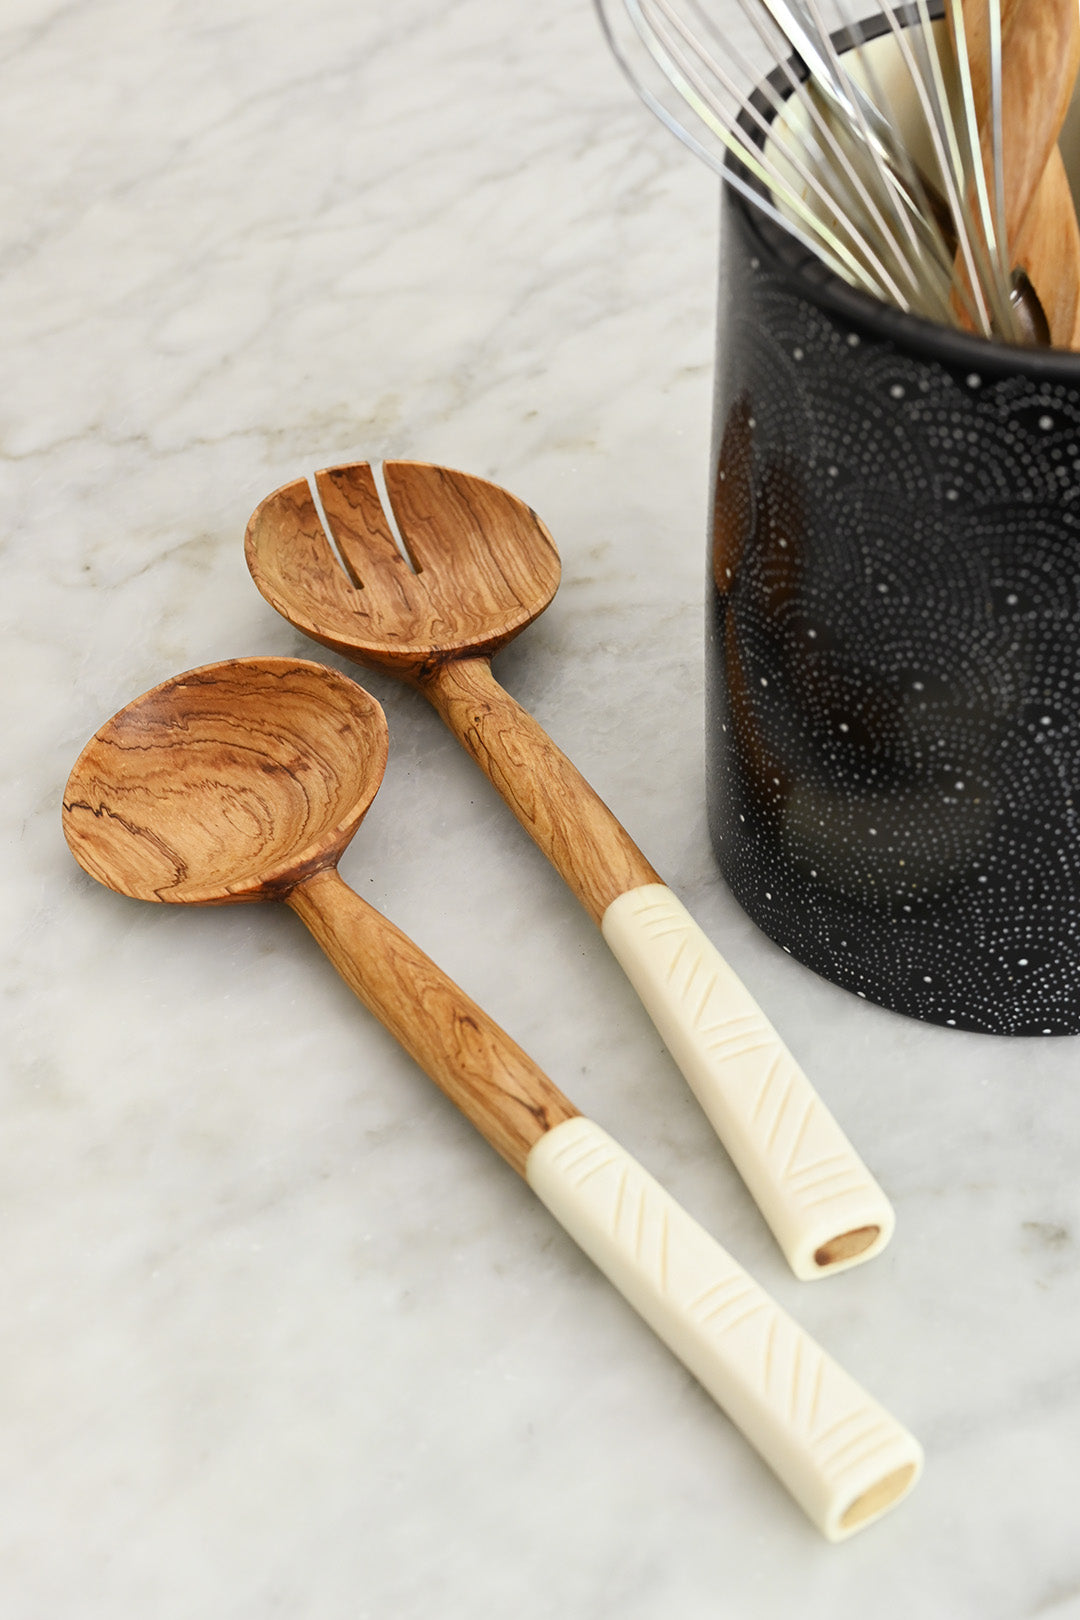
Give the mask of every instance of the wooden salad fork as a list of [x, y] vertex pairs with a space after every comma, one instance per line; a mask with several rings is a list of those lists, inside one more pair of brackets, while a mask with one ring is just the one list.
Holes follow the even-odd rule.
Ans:
[[134, 701], [101, 728], [79, 756], [64, 792], [63, 826], [70, 849], [89, 875], [122, 894], [153, 902], [204, 905], [281, 900], [300, 917], [352, 989], [526, 1182], [575, 1240], [718, 1402], [830, 1540], [844, 1539], [898, 1503], [918, 1478], [922, 1453], [915, 1439], [859, 1387], [620, 1146], [579, 1112], [514, 1042], [405, 935], [343, 883], [336, 866], [378, 791], [387, 754], [386, 724], [379, 704], [346, 676], [306, 660], [236, 659], [179, 675]]
[[482, 769], [600, 928], [739, 1170], [796, 1275], [808, 1279], [846, 1268], [879, 1253], [894, 1229], [893, 1208], [754, 1000], [596, 793], [533, 718], [494, 680], [490, 657], [542, 612], [558, 588], [560, 564], [553, 540], [534, 512], [509, 492], [485, 480], [431, 464], [399, 461], [382, 465], [388, 496], [409, 560], [400, 552], [368, 462], [326, 469], [315, 477], [329, 535], [305, 479], [290, 483], [263, 500], [248, 523], [247, 564], [262, 595], [289, 621], [317, 641], [364, 664], [402, 678], [420, 690]]

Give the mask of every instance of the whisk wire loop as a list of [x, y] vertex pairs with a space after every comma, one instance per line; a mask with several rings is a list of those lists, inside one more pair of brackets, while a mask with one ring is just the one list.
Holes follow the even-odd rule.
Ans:
[[[666, 79], [709, 132], [766, 188], [783, 208], [792, 211], [809, 234], [810, 251], [820, 254], [822, 244], [847, 280], [880, 297], [894, 296], [906, 308], [906, 300], [884, 270], [880, 278], [864, 265], [843, 239], [852, 232], [837, 233], [790, 183], [776, 164], [764, 158], [762, 150], [737, 128], [735, 117], [718, 102], [705, 78], [692, 63], [673, 50], [671, 40], [646, 11], [648, 0], [624, 0], [625, 10], [645, 48]], [[691, 136], [660, 99], [650, 94], [649, 102], [655, 110], [663, 107], [662, 118], [686, 144], [694, 146], [710, 165], [734, 180], [728, 165]], [[762, 198], [756, 189], [739, 184], [735, 187], [758, 206]], [[733, 81], [721, 70], [719, 82], [737, 94]], [[788, 229], [788, 215], [777, 208], [773, 216]], [[621, 63], [626, 60], [621, 51], [615, 51]]]
[[[908, 0], [902, 12], [892, 0], [878, 0], [881, 28], [895, 47], [897, 89], [886, 95], [857, 31], [851, 49], [844, 49], [829, 31], [821, 0], [739, 0], [740, 10], [780, 69], [753, 94], [746, 88], [759, 75], [716, 16], [714, 0], [594, 0], [603, 29], [616, 59], [648, 107], [698, 156], [723, 175], [729, 185], [851, 285], [908, 311], [1014, 341], [1023, 341], [1026, 327], [1019, 315], [1006, 235], [1002, 114], [1002, 0], [988, 0], [987, 60], [988, 110], [977, 106], [963, 0], [942, 0], [935, 19], [928, 0]], [[915, 158], [912, 140], [929, 155], [925, 164]]]
[[[805, 160], [806, 140], [797, 141], [784, 137], [783, 100], [768, 82], [760, 88], [775, 113], [771, 121], [752, 101], [745, 107], [745, 116], [756, 126], [764, 142], [772, 142], [793, 172], [826, 208], [836, 209], [841, 232], [849, 247], [902, 307], [909, 307], [910, 292], [903, 292], [899, 283], [906, 277], [910, 284], [918, 285], [915, 271], [902, 255], [896, 255], [898, 276], [894, 278], [872, 236], [856, 218], [851, 208], [837, 209], [837, 199], [821, 177], [826, 173], [833, 179], [851, 178], [853, 172], [841, 157], [841, 170], [816, 169]], [[726, 88], [736, 89], [735, 83], [713, 56], [693, 34], [670, 0], [642, 0], [642, 4], [654, 6], [693, 54], [683, 68], [705, 94], [708, 89], [695, 70], [695, 59]], [[871, 198], [871, 208], [887, 243], [892, 246], [887, 228]], [[741, 54], [731, 45], [728, 49], [738, 65]], [[687, 0], [688, 8], [696, 9], [695, 0]]]

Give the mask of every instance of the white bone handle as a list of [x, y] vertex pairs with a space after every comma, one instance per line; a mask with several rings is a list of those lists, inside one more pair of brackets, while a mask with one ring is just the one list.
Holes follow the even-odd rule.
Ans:
[[720, 1405], [827, 1538], [840, 1541], [882, 1514], [908, 1492], [921, 1471], [922, 1453], [917, 1441], [855, 1383], [617, 1143], [590, 1120], [578, 1116], [555, 1127], [533, 1145], [526, 1166], [527, 1182], [573, 1238]]
[[892, 1234], [896, 1219], [889, 1201], [743, 984], [665, 884], [646, 884], [620, 895], [603, 913], [602, 931], [756, 1201], [797, 1277], [807, 1280], [863, 1262], [882, 1250]]

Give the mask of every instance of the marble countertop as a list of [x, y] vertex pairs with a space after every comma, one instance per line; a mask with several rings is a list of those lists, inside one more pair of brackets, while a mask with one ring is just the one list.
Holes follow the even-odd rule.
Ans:
[[[702, 621], [716, 235], [715, 183], [641, 110], [609, 61], [587, 0], [364, 3], [190, 0], [182, 6], [11, 0], [0, 23], [0, 114], [4, 127], [0, 433], [6, 733], [0, 1378], [0, 1610], [12, 1620], [278, 1620], [608, 1620], [1080, 1617], [1080, 1176], [1080, 1049], [1074, 1040], [1009, 1042], [926, 1028], [878, 1010], [815, 978], [759, 935], [720, 884], [706, 837], [702, 753]], [[842, 1547], [823, 1542], [737, 1433], [510, 1172], [361, 1008], [285, 909], [160, 910], [111, 895], [76, 869], [60, 836], [60, 790], [87, 736], [126, 700], [179, 670], [247, 652], [324, 657], [265, 606], [246, 574], [241, 541], [250, 510], [276, 485], [335, 460], [425, 458], [492, 477], [529, 501], [556, 536], [565, 574], [553, 606], [501, 659], [500, 675], [580, 766], [770, 1012], [896, 1203], [898, 1235], [874, 1264], [812, 1286], [796, 1282], [598, 934], [433, 714], [413, 693], [370, 675], [392, 732], [386, 783], [342, 870], [484, 1005], [579, 1104], [616, 1136], [926, 1445], [926, 1476], [902, 1508]]]

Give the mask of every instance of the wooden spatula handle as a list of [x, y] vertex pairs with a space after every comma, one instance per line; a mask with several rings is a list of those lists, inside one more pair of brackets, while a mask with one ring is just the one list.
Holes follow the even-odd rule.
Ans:
[[[1072, 97], [1080, 59], [1080, 8], [1075, 0], [1007, 0], [1002, 6], [1002, 108], [1006, 228], [1012, 265], [1026, 272], [1042, 305], [1055, 347], [1075, 348], [1080, 342], [1080, 230], [1066, 172], [1056, 144]], [[993, 149], [990, 114], [989, 39], [989, 0], [962, 0], [975, 103], [983, 139], [983, 158], [988, 177], [992, 179]]]
[[[1037, 190], [1051, 150], [1056, 145], [1072, 95], [1080, 58], [1080, 11], [1075, 0], [1013, 0], [1003, 11], [1002, 117], [1004, 133], [1004, 183], [1007, 226], [1011, 240], [1019, 234]], [[990, 95], [985, 53], [978, 45], [972, 52], [973, 87], [981, 124], [988, 115]], [[987, 0], [964, 0], [965, 28], [971, 17], [979, 43], [984, 36]], [[983, 150], [989, 155], [989, 138]]]
[[309, 876], [286, 897], [286, 903], [297, 913], [357, 996], [512, 1167], [524, 1176], [528, 1152], [540, 1137], [558, 1123], [577, 1116], [577, 1110], [509, 1036], [426, 956], [410, 939], [348, 887], [332, 867]]
[[652, 868], [614, 816], [534, 719], [497, 684], [486, 658], [448, 661], [423, 685], [426, 694], [597, 923], [739, 1171], [797, 1277], [811, 1280], [865, 1261], [885, 1247], [896, 1224], [892, 1206], [780, 1038], [739, 979]]

